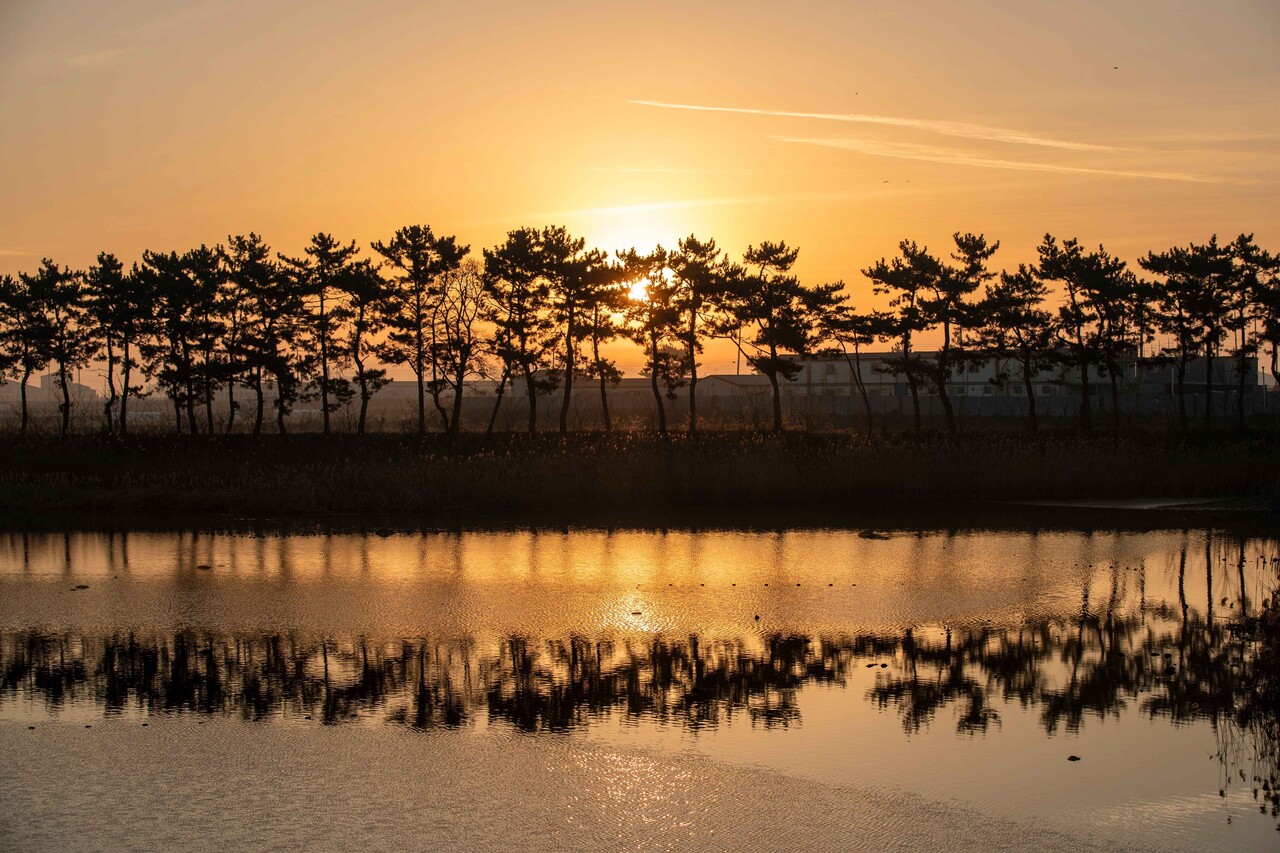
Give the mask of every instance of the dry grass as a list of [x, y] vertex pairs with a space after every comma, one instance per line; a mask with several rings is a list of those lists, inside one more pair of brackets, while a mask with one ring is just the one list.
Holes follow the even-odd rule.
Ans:
[[730, 433], [664, 439], [652, 434], [595, 434], [564, 437], [515, 435], [446, 437], [354, 436], [227, 437], [208, 439], [148, 437], [122, 441], [79, 437], [66, 440], [0, 441], [0, 509], [11, 512], [94, 511], [272, 514], [328, 512], [411, 513], [569, 509], [777, 506], [871, 506], [893, 503], [1103, 498], [1228, 496], [1274, 499], [1280, 479], [1280, 445], [1264, 439], [1187, 442], [1159, 437], [1121, 439], [987, 435], [864, 438], [845, 435], [761, 435]]

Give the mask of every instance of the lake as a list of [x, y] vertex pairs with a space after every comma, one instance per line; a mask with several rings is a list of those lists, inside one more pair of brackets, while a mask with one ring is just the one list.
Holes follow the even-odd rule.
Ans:
[[1277, 730], [1248, 701], [1254, 650], [1238, 628], [1277, 587], [1278, 541], [1214, 529], [1136, 531], [823, 529], [501, 529], [460, 532], [0, 532], [0, 847], [13, 850], [464, 847], [471, 849], [733, 849], [970, 848], [1258, 850], [1277, 848]]

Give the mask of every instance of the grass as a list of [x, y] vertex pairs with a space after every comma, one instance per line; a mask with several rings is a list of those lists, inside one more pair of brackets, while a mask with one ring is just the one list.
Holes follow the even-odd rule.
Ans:
[[180, 437], [0, 439], [0, 512], [32, 514], [60, 512], [224, 513], [273, 516], [310, 513], [435, 513], [625, 510], [696, 508], [877, 506], [986, 501], [1233, 497], [1273, 504], [1280, 493], [1280, 444], [1268, 439], [1093, 438], [1063, 435], [1036, 438], [1009, 434], [889, 436], [872, 439], [846, 435], [725, 433], [669, 437], [640, 433], [584, 433], [567, 436], [519, 434], [409, 437], [388, 435]]

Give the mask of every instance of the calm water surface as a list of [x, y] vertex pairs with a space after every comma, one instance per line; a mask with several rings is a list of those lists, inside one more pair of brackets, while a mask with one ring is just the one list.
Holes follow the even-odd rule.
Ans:
[[1277, 746], [1245, 714], [1252, 650], [1235, 628], [1275, 587], [1280, 558], [1277, 542], [1208, 530], [1125, 533], [821, 531], [535, 531], [381, 535], [1, 534], [0, 545], [0, 847], [8, 849], [209, 849], [327, 847], [826, 849], [924, 847], [1275, 849]]

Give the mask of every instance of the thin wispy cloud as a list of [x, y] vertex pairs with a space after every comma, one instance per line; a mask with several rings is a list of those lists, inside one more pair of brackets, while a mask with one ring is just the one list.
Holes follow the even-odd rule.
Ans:
[[742, 175], [747, 174], [761, 174], [757, 170], [734, 170], [670, 167], [572, 167], [572, 171], [595, 173], [622, 174], [666, 174], [689, 175], [726, 174]]
[[30, 253], [17, 249], [0, 247], [0, 257], [26, 257], [30, 255]]
[[914, 129], [948, 136], [1006, 143], [1029, 145], [1076, 151], [1113, 151], [1120, 150], [1111, 146], [1045, 137], [1016, 130], [943, 120], [919, 119], [871, 114], [843, 114], [802, 112], [686, 104], [646, 100], [628, 99], [628, 103], [656, 108], [805, 119], [890, 126]]
[[663, 167], [573, 167], [573, 171], [596, 173], [627, 174], [699, 174], [700, 170], [685, 168]]
[[903, 143], [892, 143], [844, 138], [773, 137], [776, 141], [825, 147], [882, 157], [956, 165], [1045, 173], [1093, 175], [1199, 183], [1224, 183], [1223, 179], [1189, 173], [1101, 168], [1031, 162], [974, 156], [959, 150]]
[[126, 52], [121, 48], [107, 48], [96, 51], [75, 55], [64, 59], [65, 65], [71, 68], [85, 68], [96, 67], [111, 64], [121, 57]]

